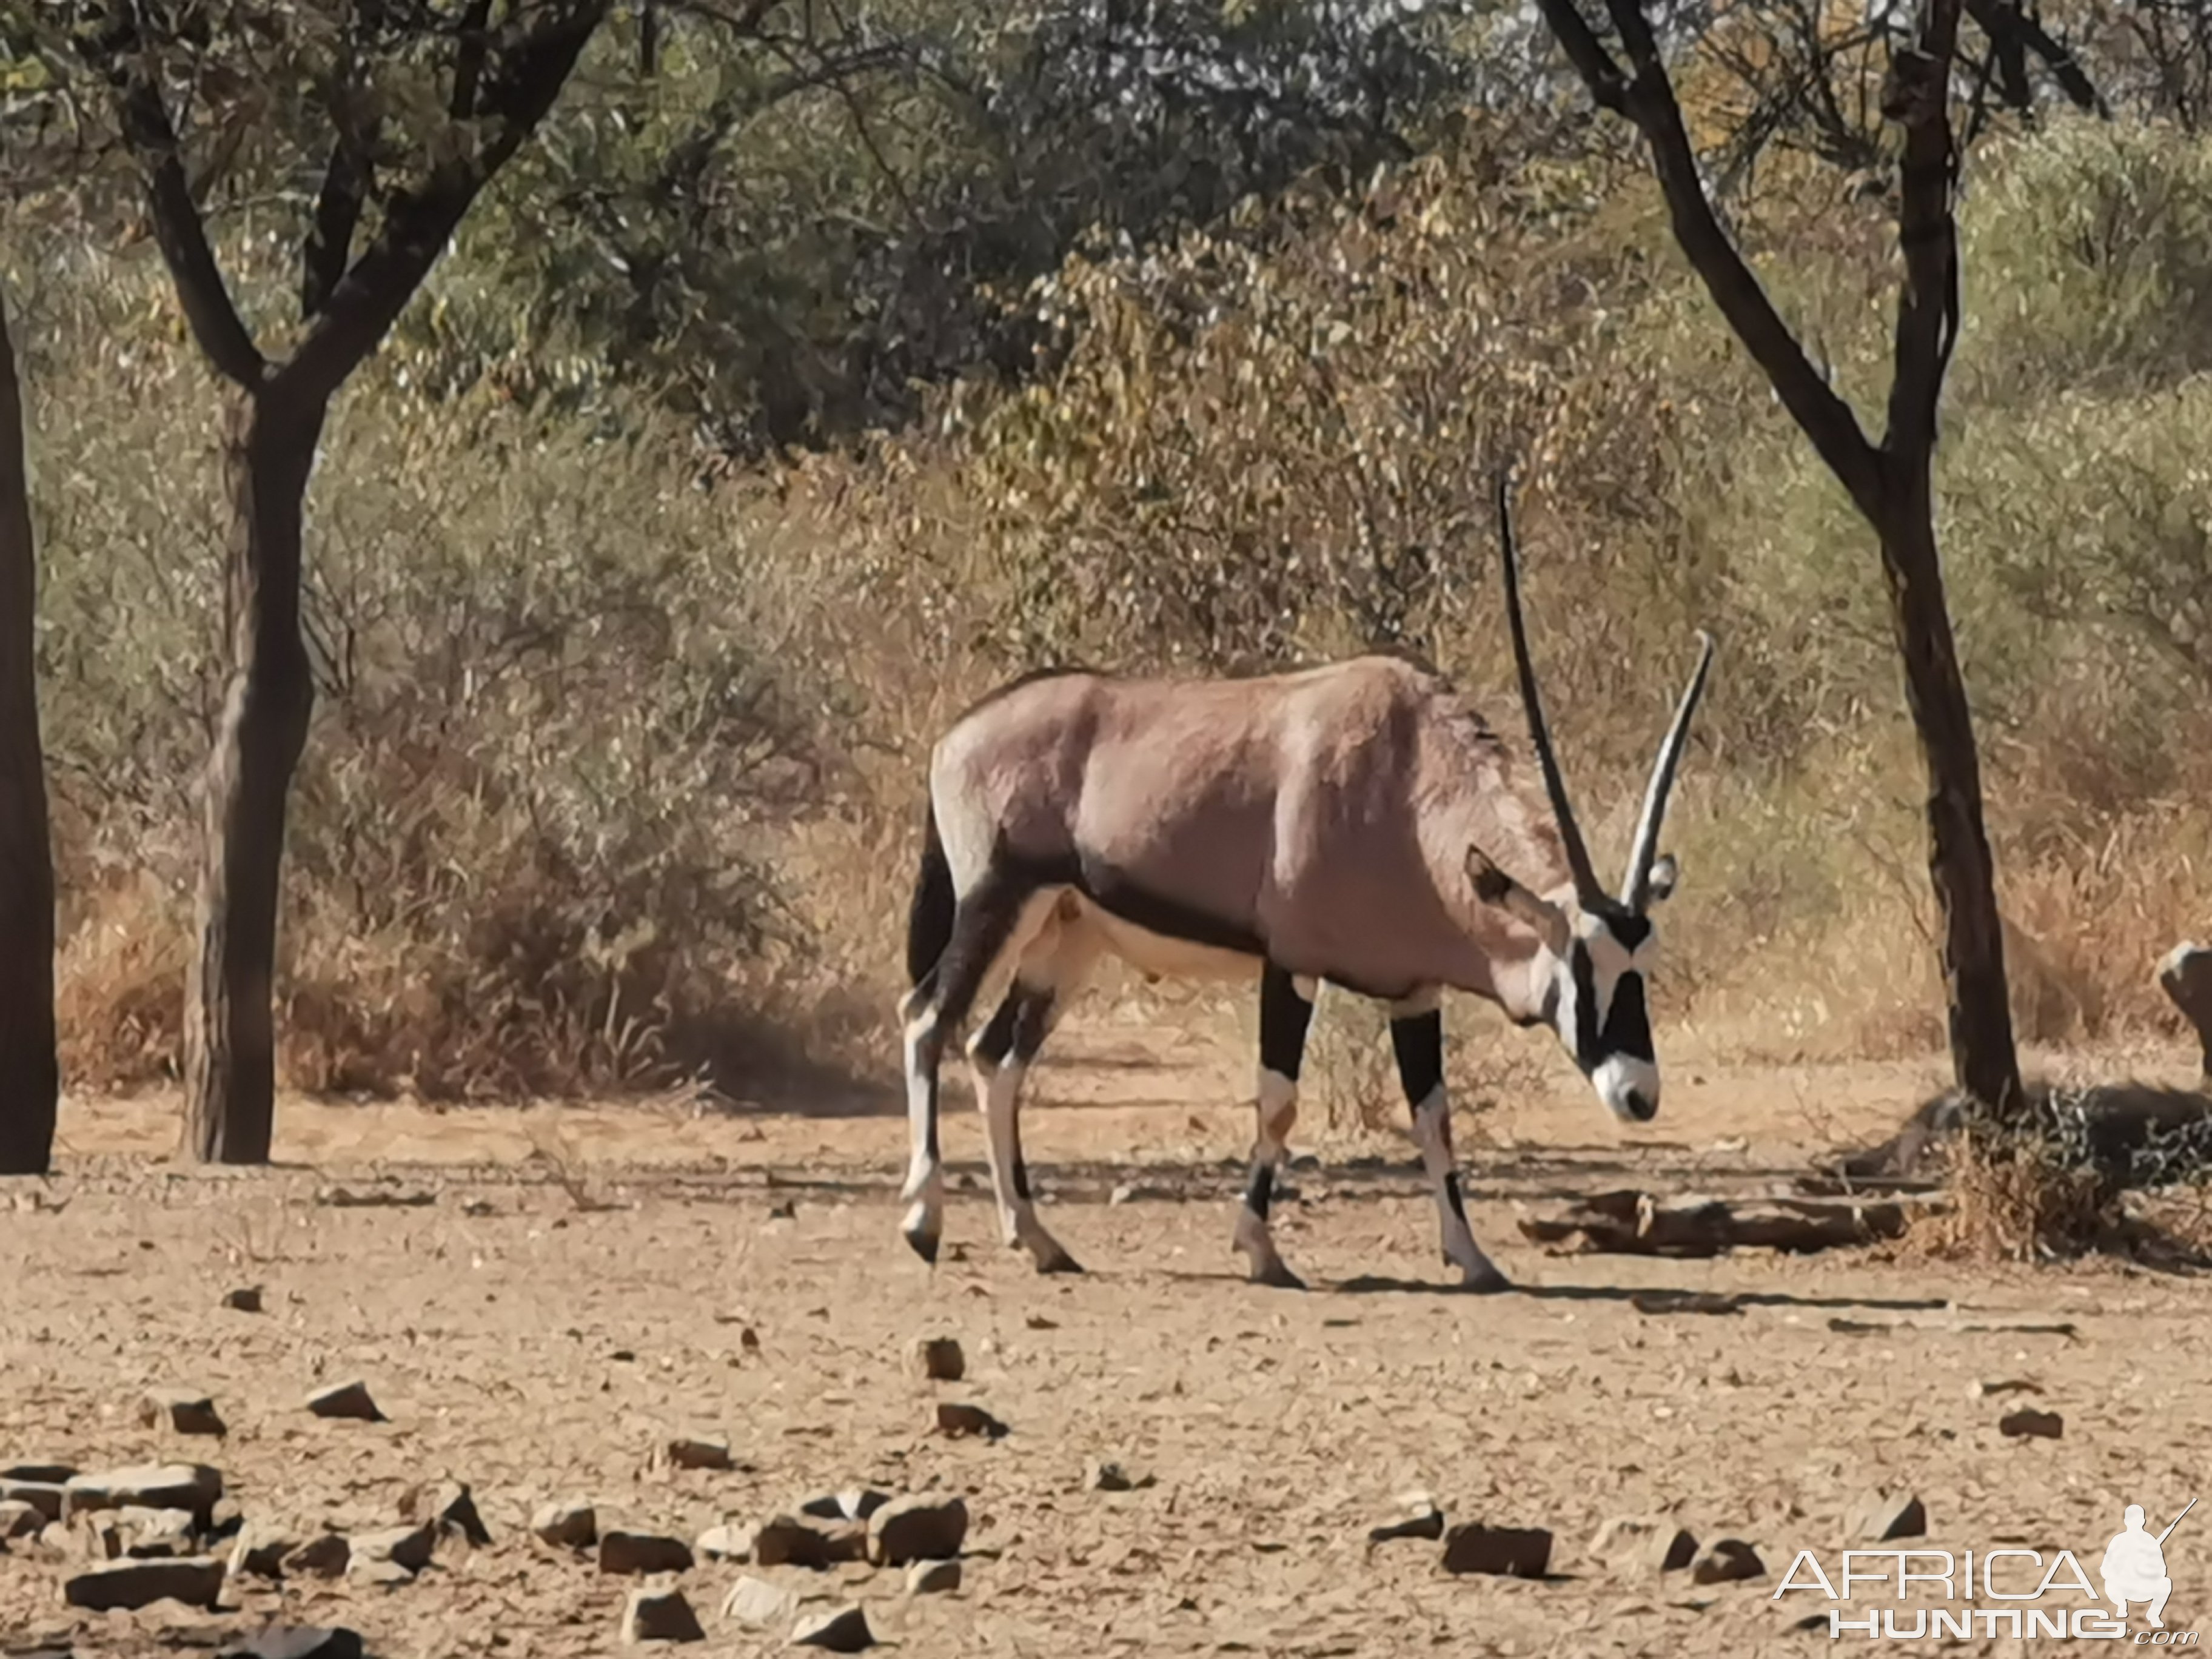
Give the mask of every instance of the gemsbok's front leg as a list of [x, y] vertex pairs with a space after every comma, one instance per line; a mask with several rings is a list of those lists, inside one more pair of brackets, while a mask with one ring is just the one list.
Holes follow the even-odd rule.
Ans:
[[1449, 1099], [1443, 1075], [1441, 1016], [1438, 997], [1433, 990], [1395, 1002], [1390, 1008], [1390, 1032], [1401, 1084], [1412, 1111], [1413, 1129], [1438, 1206], [1444, 1259], [1460, 1269], [1463, 1289], [1489, 1293], [1510, 1288], [1510, 1282], [1476, 1243], [1468, 1221], [1452, 1146]]
[[1297, 1083], [1316, 986], [1313, 981], [1301, 981], [1271, 963], [1263, 968], [1261, 991], [1257, 1133], [1246, 1188], [1235, 1231], [1235, 1247], [1249, 1258], [1251, 1282], [1282, 1288], [1304, 1289], [1304, 1283], [1285, 1265], [1273, 1241], [1268, 1221], [1276, 1164], [1283, 1158], [1296, 1118]]

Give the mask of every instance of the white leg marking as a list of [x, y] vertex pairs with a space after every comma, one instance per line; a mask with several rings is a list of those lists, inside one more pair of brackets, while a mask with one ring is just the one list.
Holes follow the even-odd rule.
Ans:
[[1414, 1108], [1414, 1131], [1440, 1213], [1443, 1252], [1448, 1261], [1460, 1269], [1463, 1286], [1488, 1290], [1505, 1287], [1504, 1277], [1475, 1242], [1464, 1212], [1450, 1137], [1449, 1098], [1446, 1086], [1440, 1083]]
[[933, 1261], [942, 1232], [945, 1184], [935, 1133], [936, 1050], [941, 1045], [934, 1012], [925, 1012], [908, 1022], [905, 1032], [905, 1063], [908, 1084], [910, 1137], [910, 1168], [901, 1196], [909, 1206], [901, 1225], [904, 1235], [925, 1259]]

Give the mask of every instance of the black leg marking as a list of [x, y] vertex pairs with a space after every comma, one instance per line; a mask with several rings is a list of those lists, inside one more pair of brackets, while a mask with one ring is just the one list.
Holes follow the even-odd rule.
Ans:
[[994, 1069], [1002, 1064], [1012, 1048], [1024, 994], [1018, 985], [1009, 991], [971, 1047], [971, 1054], [981, 1064]]
[[1455, 1170], [1447, 1172], [1443, 1182], [1447, 1200], [1453, 1213], [1463, 1224], [1467, 1219], [1458, 1172]]
[[1304, 1052], [1314, 1006], [1298, 993], [1292, 975], [1271, 962], [1263, 968], [1261, 991], [1260, 1031], [1261, 1061], [1263, 1067], [1294, 1082], [1299, 1078]]
[[1255, 1163], [1250, 1175], [1244, 1200], [1247, 1208], [1263, 1223], [1268, 1218], [1273, 1193], [1273, 1166], [1266, 1163]]
[[1433, 1096], [1443, 1081], [1441, 1010], [1431, 1009], [1421, 1013], [1390, 1020], [1390, 1033], [1402, 1086], [1409, 1105], [1417, 1110]]

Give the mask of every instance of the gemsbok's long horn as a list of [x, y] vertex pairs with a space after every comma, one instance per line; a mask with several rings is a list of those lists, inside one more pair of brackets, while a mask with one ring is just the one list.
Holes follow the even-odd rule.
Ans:
[[1620, 896], [1622, 902], [1634, 914], [1643, 914], [1649, 901], [1650, 872], [1657, 856], [1657, 845], [1676, 768], [1686, 741], [1691, 715], [1702, 693], [1715, 645], [1710, 634], [1700, 629], [1697, 636], [1702, 647], [1699, 659], [1680, 702], [1651, 774], [1631, 853], [1627, 877]]
[[2180, 1522], [2193, 1507], [2197, 1498], [2193, 1496], [2187, 1505], [2184, 1509], [2159, 1536], [2157, 1541], [2162, 1546], [2165, 1540], [2179, 1525]]
[[1605, 891], [1595, 874], [1569, 799], [1553, 744], [1528, 652], [1519, 592], [1517, 559], [1510, 515], [1511, 471], [1508, 466], [1498, 474], [1496, 495], [1509, 624], [1514, 649], [1521, 696], [1534, 744], [1580, 903], [1588, 910], [1605, 902]]

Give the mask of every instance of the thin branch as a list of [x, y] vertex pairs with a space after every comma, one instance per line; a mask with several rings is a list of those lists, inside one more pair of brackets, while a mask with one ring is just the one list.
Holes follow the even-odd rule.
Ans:
[[2029, 91], [2021, 58], [2023, 52], [2031, 52], [2044, 62], [2058, 86], [2075, 106], [2109, 121], [2112, 110], [2071, 50], [2049, 33], [2037, 19], [2025, 11], [2017, 0], [1966, 0], [1966, 10], [1994, 46], [2000, 48], [2000, 57], [2008, 72], [2003, 80], [2008, 100], [2024, 111], [2028, 106]]

